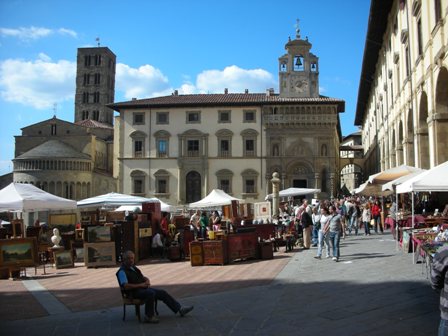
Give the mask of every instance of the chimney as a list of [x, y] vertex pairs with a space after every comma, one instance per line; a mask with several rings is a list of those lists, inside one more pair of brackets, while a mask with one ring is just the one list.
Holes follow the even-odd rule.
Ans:
[[174, 91], [173, 95], [176, 96], [178, 96], [178, 90], [174, 90]]
[[136, 101], [138, 99], [136, 98], [132, 98], [132, 101]]
[[224, 94], [228, 94], [228, 88], [225, 88], [224, 90]]
[[245, 89], [245, 94], [248, 94], [249, 92], [249, 90], [247, 89]]
[[266, 96], [273, 96], [274, 94], [274, 89], [272, 88], [270, 88], [266, 90]]

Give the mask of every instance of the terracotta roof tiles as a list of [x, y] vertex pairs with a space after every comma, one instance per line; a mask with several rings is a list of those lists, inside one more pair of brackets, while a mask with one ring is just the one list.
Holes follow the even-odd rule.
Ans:
[[204, 94], [174, 95], [151, 98], [134, 100], [109, 104], [108, 106], [118, 111], [122, 109], [129, 108], [170, 107], [182, 107], [221, 106], [244, 106], [273, 104], [322, 104], [329, 103], [338, 105], [338, 112], [343, 112], [345, 109], [345, 103], [343, 100], [321, 96], [317, 98], [293, 98], [281, 97], [277, 94], [255, 93], [228, 93], [226, 94]]

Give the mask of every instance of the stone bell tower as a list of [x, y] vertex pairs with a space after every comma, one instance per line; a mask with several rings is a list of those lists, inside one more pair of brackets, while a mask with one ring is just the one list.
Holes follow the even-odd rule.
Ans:
[[307, 37], [305, 40], [301, 39], [299, 25], [299, 20], [297, 20], [296, 29], [296, 36], [294, 40], [289, 39], [288, 43], [285, 46], [287, 53], [279, 58], [279, 89], [281, 97], [300, 98], [319, 98], [319, 84], [318, 77], [319, 73], [318, 58], [310, 52], [312, 46]]

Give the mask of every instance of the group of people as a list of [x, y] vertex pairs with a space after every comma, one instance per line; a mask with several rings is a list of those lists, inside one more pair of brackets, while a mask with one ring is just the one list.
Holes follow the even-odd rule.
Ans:
[[[321, 200], [312, 205], [305, 198], [301, 203], [293, 207], [286, 203], [280, 208], [280, 216], [283, 218], [292, 218], [296, 232], [303, 235], [303, 248], [317, 247], [316, 259], [321, 259], [324, 247], [326, 251], [326, 258], [331, 258], [335, 261], [339, 261], [340, 255], [340, 239], [353, 233], [357, 236], [361, 228], [364, 230], [364, 235], [370, 236], [372, 227], [376, 234], [381, 234], [385, 231], [382, 222], [382, 214], [383, 208], [379, 200], [374, 198], [354, 197], [344, 197], [344, 198], [333, 200]], [[395, 202], [390, 207], [390, 212], [396, 211]]]
[[215, 232], [221, 230], [221, 217], [220, 213], [216, 210], [212, 211], [210, 215], [205, 211], [196, 210], [191, 217], [189, 223], [193, 230], [195, 238], [199, 238], [206, 239], [208, 231], [213, 231]]

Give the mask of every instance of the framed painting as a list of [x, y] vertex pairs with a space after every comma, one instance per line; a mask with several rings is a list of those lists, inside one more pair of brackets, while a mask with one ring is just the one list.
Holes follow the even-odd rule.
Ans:
[[71, 250], [64, 250], [62, 251], [55, 251], [54, 254], [54, 258], [56, 269], [66, 268], [70, 268], [74, 267], [74, 262], [72, 252]]
[[37, 258], [37, 241], [35, 237], [30, 238], [20, 238], [12, 239], [0, 240], [0, 266], [30, 267], [34, 266], [38, 263]]
[[77, 262], [84, 262], [84, 247], [75, 247], [74, 250], [74, 261]]
[[86, 230], [82, 229], [75, 229], [75, 240], [79, 241], [83, 241], [84, 239], [84, 231]]
[[116, 266], [116, 259], [115, 242], [103, 242], [101, 243], [84, 243], [84, 258], [85, 266], [89, 267], [108, 266]]
[[87, 240], [89, 243], [110, 242], [111, 240], [111, 230], [110, 226], [91, 226], [87, 227]]

